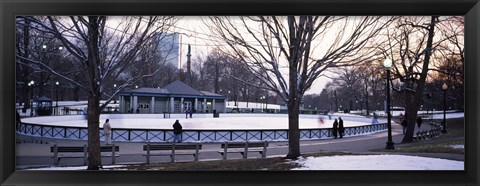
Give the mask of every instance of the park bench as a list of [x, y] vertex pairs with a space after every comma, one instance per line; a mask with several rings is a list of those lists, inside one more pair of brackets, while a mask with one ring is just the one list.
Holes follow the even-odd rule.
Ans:
[[265, 142], [230, 142], [232, 143], [226, 142], [220, 145], [222, 150], [218, 151], [222, 156], [225, 161], [227, 158], [227, 154], [230, 153], [239, 153], [244, 157], [242, 158], [247, 159], [249, 151], [250, 152], [257, 152], [261, 154], [263, 158], [266, 157], [266, 153], [268, 145], [268, 141], [263, 141]]
[[419, 141], [433, 138], [439, 136], [441, 133], [439, 128], [438, 128], [431, 130], [427, 130], [419, 131], [417, 132], [414, 138], [415, 141]]
[[[178, 155], [191, 155], [194, 157], [195, 161], [198, 161], [199, 151], [201, 148], [202, 150], [202, 144], [196, 143], [180, 143], [158, 144], [152, 144], [148, 143], [145, 145], [143, 145], [143, 151], [147, 151], [145, 152], [147, 153], [142, 155], [147, 157], [146, 158], [147, 163], [150, 163], [150, 156], [170, 156], [171, 160], [171, 162], [175, 162], [175, 156]], [[152, 153], [152, 151], [160, 151], [157, 153]], [[194, 150], [196, 151], [191, 151]]]
[[[52, 157], [54, 160], [54, 165], [59, 165], [60, 160], [64, 158], [83, 158], [84, 160], [84, 165], [87, 165], [88, 149], [86, 144], [83, 146], [57, 146], [56, 144], [53, 146], [51, 146], [50, 151], [53, 155]], [[100, 149], [101, 153], [101, 157], [111, 157], [112, 159], [112, 164], [115, 164], [115, 159], [120, 156], [119, 155], [119, 154], [115, 152], [119, 152], [119, 146], [115, 146], [113, 143], [111, 146], [101, 146]]]

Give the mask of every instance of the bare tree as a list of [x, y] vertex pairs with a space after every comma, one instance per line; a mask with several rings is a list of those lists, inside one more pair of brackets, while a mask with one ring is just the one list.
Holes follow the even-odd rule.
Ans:
[[367, 46], [368, 40], [374, 38], [392, 18], [370, 17], [363, 17], [303, 16], [274, 17], [241, 17], [237, 18], [227, 17], [211, 17], [211, 28], [215, 34], [221, 37], [222, 42], [226, 45], [225, 52], [241, 59], [252, 73], [263, 82], [263, 86], [270, 91], [274, 92], [288, 104], [289, 130], [289, 151], [286, 158], [296, 159], [300, 154], [298, 119], [301, 100], [304, 94], [311, 86], [314, 81], [327, 69], [331, 67], [347, 66], [364, 61], [375, 56], [374, 52]]
[[[153, 76], [159, 69], [149, 74], [137, 74], [125, 80], [124, 84], [117, 86], [117, 89], [112, 94], [108, 94], [105, 90], [115, 81], [122, 76], [130, 76], [125, 73], [127, 70], [136, 70], [142, 66], [139, 63], [146, 65], [149, 61], [141, 61], [139, 55], [143, 45], [149, 41], [157, 32], [165, 32], [176, 20], [172, 17], [122, 17], [88, 16], [52, 17], [48, 16], [46, 22], [35, 17], [25, 17], [43, 29], [43, 32], [50, 34], [56, 39], [60, 41], [67, 51], [77, 60], [81, 63], [82, 74], [87, 83], [85, 84], [80, 84], [69, 77], [64, 76], [47, 65], [39, 61], [17, 55], [21, 62], [26, 60], [30, 64], [42, 65], [42, 69], [71, 83], [78, 86], [82, 90], [88, 92], [88, 107], [87, 111], [88, 119], [88, 170], [98, 170], [101, 166], [99, 127], [99, 118], [101, 110], [107, 106], [116, 94], [145, 77]], [[100, 106], [100, 100], [103, 94], [107, 97], [106, 102]]]
[[[400, 86], [396, 89], [402, 97], [404, 103], [407, 122], [407, 130], [402, 142], [409, 142], [413, 141], [413, 134], [418, 111], [420, 107], [421, 101], [425, 87], [426, 81], [428, 77], [428, 73], [431, 63], [435, 63], [435, 59], [432, 54], [438, 51], [438, 46], [449, 37], [441, 37], [441, 30], [436, 29], [440, 20], [438, 16], [433, 16], [429, 17], [407, 17], [400, 19], [396, 24], [394, 31], [388, 34], [389, 38], [388, 46], [380, 47], [385, 49], [385, 55], [392, 59], [394, 63], [392, 67], [393, 76], [392, 80], [398, 80]], [[434, 37], [436, 35], [439, 37]]]

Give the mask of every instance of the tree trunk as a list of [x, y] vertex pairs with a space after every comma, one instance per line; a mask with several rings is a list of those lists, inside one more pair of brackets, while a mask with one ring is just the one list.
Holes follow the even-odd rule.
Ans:
[[88, 107], [87, 111], [88, 121], [88, 170], [98, 170], [101, 166], [102, 164], [101, 159], [100, 148], [99, 127], [100, 123], [99, 122], [100, 112], [99, 97], [91, 95], [90, 94], [88, 101]]
[[[29, 68], [27, 65], [23, 65], [23, 90], [24, 90], [23, 94], [24, 106], [22, 112], [24, 112], [31, 107], [30, 98], [30, 86], [28, 86], [29, 81], [28, 76], [29, 78], [30, 72]], [[26, 17], [25, 20], [25, 25], [23, 28], [23, 35], [24, 47], [25, 49], [22, 55], [26, 58], [29, 58], [30, 53], [29, 55], [30, 32], [29, 34], [30, 26], [30, 22]], [[23, 62], [27, 63], [27, 60]]]
[[295, 100], [292, 99], [288, 104], [289, 129], [288, 132], [289, 151], [286, 157], [288, 159], [297, 159], [300, 155], [300, 144], [299, 139], [300, 141], [299, 122], [299, 111], [300, 113], [299, 105], [299, 101]]
[[98, 170], [102, 165], [101, 161], [100, 146], [99, 129], [100, 105], [99, 105], [101, 97], [100, 87], [99, 86], [100, 74], [98, 66], [100, 65], [99, 44], [100, 35], [99, 34], [99, 24], [102, 18], [95, 16], [89, 16], [88, 43], [88, 57], [87, 64], [90, 88], [88, 102], [88, 108], [87, 112], [88, 116], [88, 155], [89, 153], [88, 162], [88, 170]]
[[406, 133], [403, 138], [402, 143], [412, 142], [417, 115], [417, 113], [420, 107], [421, 99], [423, 94], [425, 83], [427, 77], [429, 62], [432, 51], [435, 23], [436, 16], [432, 16], [429, 30], [428, 30], [427, 51], [425, 55], [423, 64], [422, 71], [420, 78], [417, 82], [416, 92], [410, 94], [406, 93], [411, 97], [407, 97], [406, 102], [406, 110], [405, 114], [408, 116], [407, 119], [408, 124]]

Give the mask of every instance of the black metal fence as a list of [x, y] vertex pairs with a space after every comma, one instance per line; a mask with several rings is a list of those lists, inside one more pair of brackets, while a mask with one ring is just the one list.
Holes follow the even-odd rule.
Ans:
[[[182, 132], [183, 142], [214, 142], [237, 141], [284, 141], [288, 140], [288, 129], [263, 129], [241, 130], [225, 130], [221, 129], [215, 130], [193, 130], [187, 129]], [[59, 139], [84, 140], [88, 140], [88, 132], [87, 128], [81, 127], [53, 126], [40, 124], [26, 123], [21, 122], [17, 127], [17, 133], [29, 136]], [[126, 142], [173, 142], [174, 135], [173, 130], [163, 129], [113, 129], [111, 137], [113, 141]], [[344, 136], [352, 136], [383, 131], [387, 129], [387, 123], [385, 123], [351, 127], [345, 127], [345, 132]], [[331, 128], [312, 128], [308, 129], [300, 129], [300, 140], [326, 139], [334, 136]], [[104, 132], [100, 129], [100, 137], [104, 141]]]

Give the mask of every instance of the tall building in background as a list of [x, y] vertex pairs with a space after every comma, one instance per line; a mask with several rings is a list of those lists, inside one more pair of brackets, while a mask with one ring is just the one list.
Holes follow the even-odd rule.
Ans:
[[181, 68], [180, 55], [180, 38], [181, 40], [179, 33], [157, 33], [154, 38], [156, 43], [158, 43], [158, 48], [157, 46], [159, 61], [162, 62], [166, 62], [163, 64], [170, 66], [175, 67], [177, 70]]

